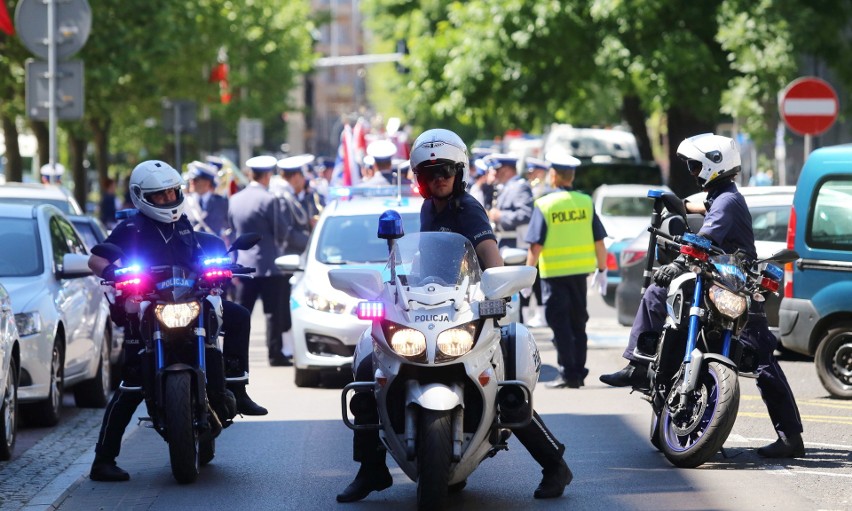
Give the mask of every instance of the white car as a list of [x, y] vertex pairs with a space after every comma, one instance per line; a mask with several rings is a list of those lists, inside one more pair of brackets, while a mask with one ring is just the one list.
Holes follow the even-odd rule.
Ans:
[[[382, 212], [393, 209], [401, 214], [405, 232], [419, 232], [422, 198], [407, 196], [400, 198], [374, 195], [345, 197], [331, 201], [324, 209], [305, 253], [300, 262], [297, 256], [285, 256], [275, 261], [285, 271], [304, 270], [294, 275], [290, 301], [294, 347], [295, 384], [300, 387], [317, 386], [320, 382], [322, 371], [337, 372], [351, 368], [354, 351], [358, 340], [371, 321], [358, 319], [352, 312], [359, 300], [331, 287], [328, 277], [328, 270], [345, 266], [384, 269], [388, 256], [388, 246], [385, 240], [377, 238], [378, 220]], [[395, 192], [396, 187], [381, 187], [389, 193]], [[371, 189], [368, 193], [378, 194], [380, 189]]]
[[595, 210], [607, 232], [607, 237], [605, 241], [607, 248], [614, 242], [635, 237], [641, 231], [646, 229], [648, 224], [654, 201], [646, 196], [651, 188], [671, 191], [665, 186], [653, 186], [642, 184], [620, 184], [618, 185], [600, 185], [593, 193], [592, 197]]
[[39, 204], [52, 204], [65, 214], [76, 215], [84, 214], [81, 207], [68, 190], [59, 186], [36, 183], [23, 183], [11, 182], [0, 185], [0, 203]]
[[17, 392], [20, 372], [20, 352], [19, 339], [10, 297], [4, 286], [0, 283], [0, 461], [10, 460], [16, 440], [18, 420], [18, 396]]
[[10, 294], [20, 339], [21, 355], [19, 398], [21, 409], [29, 424], [50, 426], [59, 421], [64, 389], [73, 387], [76, 405], [83, 407], [102, 407], [106, 405], [110, 389], [110, 348], [108, 334], [111, 328], [108, 306], [98, 278], [94, 277], [88, 266], [89, 254], [80, 236], [65, 216], [56, 207], [46, 204], [36, 205], [0, 204], [0, 280]]

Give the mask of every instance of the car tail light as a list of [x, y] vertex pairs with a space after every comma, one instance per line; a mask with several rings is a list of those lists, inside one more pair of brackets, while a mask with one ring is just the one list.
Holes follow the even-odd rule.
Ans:
[[610, 252], [607, 252], [607, 269], [610, 271], [614, 271], [618, 270], [618, 264], [616, 258], [614, 254]]
[[620, 262], [622, 267], [630, 266], [644, 260], [648, 250], [642, 249], [637, 249], [635, 250], [629, 249], [625, 250], [621, 253], [621, 260]]
[[[784, 298], [793, 298], [793, 263], [787, 263], [784, 267]], [[787, 231], [787, 248], [793, 250], [795, 247], [795, 234], [797, 222], [795, 208], [791, 206], [791, 210], [789, 220]]]

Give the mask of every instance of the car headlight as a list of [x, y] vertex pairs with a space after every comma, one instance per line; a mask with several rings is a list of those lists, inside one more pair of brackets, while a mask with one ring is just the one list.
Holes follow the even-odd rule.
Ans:
[[39, 312], [31, 312], [27, 313], [21, 313], [15, 314], [15, 321], [18, 332], [20, 336], [27, 336], [39, 333], [42, 329], [42, 324], [40, 314]]
[[330, 300], [312, 291], [308, 291], [305, 296], [306, 296], [305, 302], [308, 307], [323, 312], [329, 312], [337, 314], [343, 314], [346, 308], [346, 304], [332, 300]]
[[189, 303], [169, 304], [158, 304], [155, 308], [155, 316], [160, 322], [168, 328], [178, 328], [185, 327], [198, 317], [201, 307], [199, 302], [187, 302]]
[[709, 291], [709, 296], [710, 300], [715, 306], [719, 313], [731, 320], [735, 320], [743, 314], [748, 307], [748, 301], [746, 297], [737, 294], [716, 285], [712, 285]]
[[474, 344], [476, 329], [476, 324], [472, 322], [460, 327], [452, 328], [444, 331], [439, 334], [437, 340], [437, 346], [439, 351], [436, 355], [436, 361], [442, 361], [451, 360], [465, 354], [471, 350]]

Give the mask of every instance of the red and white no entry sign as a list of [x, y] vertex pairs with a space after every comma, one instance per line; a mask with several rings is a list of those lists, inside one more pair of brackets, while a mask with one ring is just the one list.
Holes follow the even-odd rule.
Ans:
[[802, 135], [818, 135], [823, 133], [831, 127], [837, 118], [839, 107], [838, 99], [833, 87], [823, 80], [815, 77], [802, 77], [791, 82], [780, 95], [779, 104], [780, 113], [787, 126], [796, 133]]

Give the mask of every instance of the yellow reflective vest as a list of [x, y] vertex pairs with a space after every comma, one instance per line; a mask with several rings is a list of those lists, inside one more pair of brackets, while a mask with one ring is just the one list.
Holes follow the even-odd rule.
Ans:
[[594, 210], [591, 197], [580, 192], [563, 190], [548, 194], [536, 200], [534, 205], [542, 212], [547, 228], [547, 233], [539, 259], [539, 270], [541, 278], [548, 278], [592, 273], [597, 265], [592, 224]]

